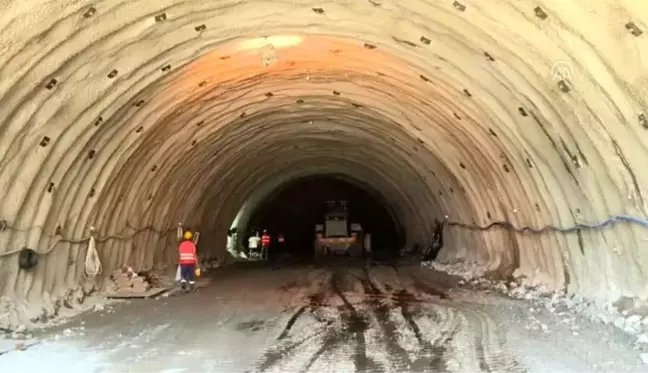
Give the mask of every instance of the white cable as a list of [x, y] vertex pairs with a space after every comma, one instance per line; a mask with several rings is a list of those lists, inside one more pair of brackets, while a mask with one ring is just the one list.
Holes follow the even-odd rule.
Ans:
[[94, 236], [91, 236], [88, 243], [88, 247], [85, 260], [85, 275], [86, 279], [92, 280], [99, 274], [102, 272], [102, 265], [98, 253], [96, 249], [96, 242]]

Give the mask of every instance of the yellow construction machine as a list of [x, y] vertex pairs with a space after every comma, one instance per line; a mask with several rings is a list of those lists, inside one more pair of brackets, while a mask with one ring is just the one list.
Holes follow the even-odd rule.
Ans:
[[362, 228], [361, 224], [355, 223], [349, 223], [349, 214], [346, 200], [337, 200], [333, 201], [326, 201], [327, 205], [323, 224], [317, 224], [315, 228], [315, 250], [316, 256], [330, 256], [343, 255], [355, 257], [359, 257], [363, 255], [363, 247]]

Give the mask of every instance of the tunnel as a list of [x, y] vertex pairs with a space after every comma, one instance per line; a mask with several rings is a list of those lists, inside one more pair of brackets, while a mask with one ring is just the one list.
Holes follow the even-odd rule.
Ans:
[[[349, 212], [349, 223], [361, 224], [363, 234], [370, 234], [370, 249], [380, 257], [387, 258], [397, 256], [400, 248], [404, 245], [405, 232], [397, 217], [390, 206], [385, 204], [385, 197], [380, 195], [370, 186], [346, 178], [342, 175], [329, 174], [301, 178], [279, 188], [260, 204], [251, 216], [247, 225], [246, 234], [242, 238], [245, 245], [245, 239], [256, 232], [268, 231], [273, 239], [269, 254], [274, 259], [282, 254], [297, 258], [311, 258], [315, 257], [314, 244], [317, 224], [324, 224], [327, 211], [327, 202], [345, 201]], [[277, 239], [281, 234], [284, 238], [284, 242], [281, 246]]]
[[[3, 307], [41, 311], [56, 304], [71, 292], [101, 290], [101, 281], [112, 269], [127, 265], [142, 271], [176, 264], [175, 230], [179, 223], [200, 232], [199, 255], [222, 261], [228, 259], [227, 236], [232, 226], [243, 232], [255, 218], [263, 224], [263, 206], [291, 183], [336, 175], [373, 195], [395, 226], [396, 244], [408, 247], [430, 241], [436, 220], [445, 221], [444, 244], [437, 261], [481, 266], [491, 278], [523, 276], [533, 283], [603, 301], [648, 296], [648, 252], [646, 248], [647, 134], [648, 78], [646, 74], [648, 6], [636, 1], [499, 0], [486, 3], [466, 0], [400, 2], [380, 0], [346, 2], [176, 1], [169, 0], [41, 1], [4, 1], [0, 38], [0, 291]], [[85, 276], [84, 263], [90, 235], [94, 235], [104, 272], [95, 278]], [[18, 266], [22, 249], [35, 250], [39, 263], [29, 270]]]

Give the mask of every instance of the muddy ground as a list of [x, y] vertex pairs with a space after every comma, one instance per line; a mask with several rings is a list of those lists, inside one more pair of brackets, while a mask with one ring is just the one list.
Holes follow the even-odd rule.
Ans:
[[36, 334], [36, 344], [23, 351], [11, 351], [0, 356], [0, 372], [288, 372], [465, 372], [646, 371], [629, 341], [619, 334], [600, 326], [577, 320], [568, 325], [550, 313], [532, 309], [523, 302], [458, 287], [458, 279], [414, 264], [370, 264], [358, 261], [272, 266], [257, 263], [237, 264], [209, 273], [209, 284], [193, 293], [174, 292], [171, 296], [155, 299], [130, 301], [75, 318], [69, 323]]

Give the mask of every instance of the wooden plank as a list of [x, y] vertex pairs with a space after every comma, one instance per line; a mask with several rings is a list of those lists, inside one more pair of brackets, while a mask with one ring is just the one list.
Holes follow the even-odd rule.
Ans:
[[160, 287], [158, 288], [153, 288], [145, 292], [141, 292], [137, 293], [133, 292], [119, 292], [110, 293], [105, 296], [108, 298], [115, 299], [138, 298], [149, 298], [160, 294], [167, 291], [169, 289]]

